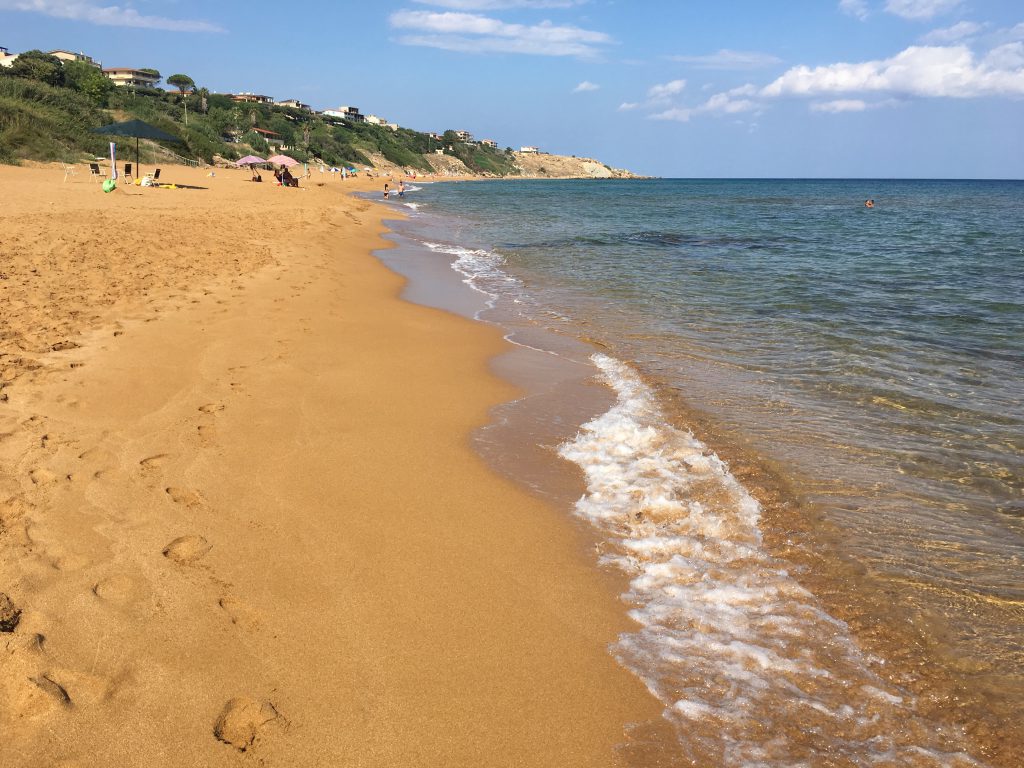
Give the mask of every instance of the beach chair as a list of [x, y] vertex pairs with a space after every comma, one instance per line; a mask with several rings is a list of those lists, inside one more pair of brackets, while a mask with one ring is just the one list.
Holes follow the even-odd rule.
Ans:
[[134, 183], [134, 178], [132, 174], [133, 167], [131, 163], [126, 163], [124, 167], [124, 172], [123, 174], [125, 178]]
[[159, 181], [161, 172], [161, 168], [157, 168], [153, 174], [151, 179], [155, 182]]
[[103, 180], [104, 176], [100, 169], [99, 163], [89, 163], [90, 173], [90, 180], [101, 181]]
[[69, 165], [62, 162], [62, 166], [64, 171], [64, 183], [69, 179], [67, 178], [77, 175], [77, 170], [74, 165]]

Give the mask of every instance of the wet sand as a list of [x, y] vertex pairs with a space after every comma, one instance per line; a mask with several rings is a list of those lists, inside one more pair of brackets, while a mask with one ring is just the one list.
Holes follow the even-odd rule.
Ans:
[[2, 765], [236, 765], [254, 758], [264, 765], [613, 765], [646, 760], [661, 732], [660, 705], [606, 651], [626, 625], [614, 577], [597, 571], [580, 531], [558, 510], [493, 473], [471, 449], [469, 434], [517, 392], [490, 373], [487, 360], [506, 349], [498, 330], [397, 299], [403, 282], [370, 255], [382, 242], [381, 208], [345, 193], [379, 187], [376, 178], [292, 190], [248, 183], [244, 172], [165, 168], [161, 177], [206, 189], [100, 192], [84, 173], [64, 184], [59, 168], [0, 168], [0, 184], [9, 190], [0, 224], [0, 593], [0, 750]]

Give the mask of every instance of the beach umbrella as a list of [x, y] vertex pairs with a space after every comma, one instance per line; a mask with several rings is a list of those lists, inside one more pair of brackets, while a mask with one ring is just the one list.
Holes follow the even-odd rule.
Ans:
[[291, 167], [299, 164], [298, 161], [290, 157], [283, 155], [276, 155], [269, 158], [266, 162]]
[[156, 141], [183, 143], [182, 139], [167, 133], [151, 125], [140, 120], [133, 120], [124, 122], [115, 123], [97, 128], [92, 131], [96, 133], [130, 137], [136, 137], [136, 171], [140, 170], [139, 165], [139, 138], [145, 138]]
[[249, 155], [240, 159], [241, 160], [236, 161], [236, 165], [240, 166], [258, 164], [267, 162], [268, 161], [253, 155]]

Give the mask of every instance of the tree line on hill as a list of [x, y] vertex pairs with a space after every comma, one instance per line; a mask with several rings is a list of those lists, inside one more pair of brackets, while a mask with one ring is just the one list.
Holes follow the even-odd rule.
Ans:
[[[171, 151], [191, 159], [213, 162], [215, 154], [231, 161], [249, 153], [265, 155], [271, 151], [266, 135], [254, 130], [272, 131], [294, 159], [321, 161], [330, 165], [368, 165], [377, 153], [393, 164], [422, 171], [432, 170], [425, 156], [439, 149], [458, 158], [474, 172], [499, 176], [515, 174], [512, 152], [460, 141], [454, 132], [447, 131], [440, 142], [425, 133], [337, 119], [279, 105], [237, 102], [229, 96], [211, 93], [185, 74], [174, 74], [165, 79], [176, 91], [153, 88], [117, 86], [96, 67], [81, 61], [66, 61], [36, 50], [20, 54], [9, 68], [0, 67], [0, 163], [15, 163], [21, 160], [71, 161], [105, 154], [108, 138], [91, 132], [94, 128], [117, 120], [140, 119], [181, 138], [183, 143], [168, 146]], [[147, 70], [159, 79], [159, 72]]]

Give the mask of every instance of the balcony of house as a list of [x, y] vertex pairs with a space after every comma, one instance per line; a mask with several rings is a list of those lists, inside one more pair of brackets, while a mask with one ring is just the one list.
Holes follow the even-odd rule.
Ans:
[[155, 88], [161, 79], [160, 75], [151, 71], [129, 68], [107, 68], [102, 70], [103, 74], [117, 86], [122, 87], [140, 87]]

